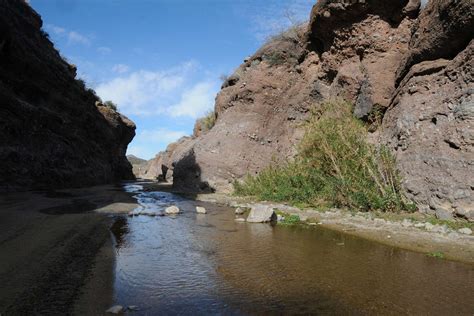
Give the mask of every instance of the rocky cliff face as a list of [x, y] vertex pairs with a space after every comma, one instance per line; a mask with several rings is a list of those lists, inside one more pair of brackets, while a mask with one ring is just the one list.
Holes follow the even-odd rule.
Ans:
[[367, 122], [370, 132], [369, 141], [390, 146], [398, 160], [407, 194], [419, 204], [422, 210], [437, 213], [439, 217], [463, 216], [473, 218], [474, 193], [473, 118], [473, 75], [472, 40], [474, 29], [472, 0], [432, 0], [420, 13], [420, 0], [364, 0], [354, 1], [320, 0], [313, 8], [308, 25], [292, 29], [268, 42], [254, 55], [245, 61], [224, 84], [216, 99], [215, 109], [217, 116], [216, 124], [211, 130], [173, 144], [150, 164], [156, 166], [150, 173], [159, 173], [162, 164], [173, 172], [174, 184], [178, 189], [231, 191], [231, 182], [248, 174], [255, 174], [271, 163], [291, 159], [303, 132], [301, 127], [311, 107], [326, 99], [337, 97], [347, 99], [355, 105], [354, 115]]
[[0, 162], [0, 190], [36, 188], [65, 187], [105, 183], [120, 179], [133, 179], [131, 167], [125, 157], [127, 145], [135, 136], [135, 124], [119, 113], [99, 103], [94, 91], [87, 89], [82, 81], [75, 79], [76, 73], [75, 66], [67, 63], [59, 54], [45, 33], [41, 30], [42, 22], [40, 17], [24, 0], [0, 0]]

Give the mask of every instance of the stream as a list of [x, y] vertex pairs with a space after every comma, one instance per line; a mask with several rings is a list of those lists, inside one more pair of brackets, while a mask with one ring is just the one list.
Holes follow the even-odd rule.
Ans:
[[[168, 192], [145, 192], [141, 183], [124, 184], [125, 191], [132, 192], [140, 206], [135, 212], [161, 213], [167, 206], [176, 205], [183, 211], [178, 216], [155, 217], [147, 216], [117, 217], [112, 229], [115, 239], [116, 260], [114, 284], [114, 303], [126, 306], [135, 305], [138, 309], [132, 315], [179, 314], [226, 314], [237, 315], [260, 314], [395, 314], [472, 315], [474, 311], [474, 268], [470, 265], [432, 258], [425, 255], [390, 247], [319, 227], [237, 223], [232, 208], [190, 200]], [[195, 205], [205, 206], [207, 215], [196, 214]]]

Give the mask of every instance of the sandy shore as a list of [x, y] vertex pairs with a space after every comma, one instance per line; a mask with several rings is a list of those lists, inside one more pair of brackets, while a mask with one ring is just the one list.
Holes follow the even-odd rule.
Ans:
[[[112, 303], [114, 256], [109, 228], [114, 217], [104, 214], [115, 205], [122, 211], [135, 208], [135, 200], [118, 188], [111, 185], [81, 189], [65, 190], [50, 192], [34, 192], [3, 194], [0, 198], [0, 279], [0, 314], [5, 315], [57, 314], [62, 315], [73, 313], [79, 315], [103, 313]], [[93, 212], [97, 209], [102, 209], [102, 213]]]
[[[350, 212], [335, 209], [322, 211], [310, 209], [300, 209], [283, 204], [262, 202], [289, 214], [297, 215], [309, 225], [320, 225], [327, 228], [385, 244], [391, 246], [428, 254], [441, 254], [443, 258], [467, 263], [474, 264], [474, 235], [466, 235], [452, 229], [446, 229], [437, 224], [431, 232], [422, 227], [414, 227], [415, 223], [425, 223], [428, 219], [422, 214], [403, 214], [396, 216], [378, 216], [372, 213]], [[223, 194], [202, 194], [194, 197], [198, 200], [233, 206], [251, 207], [253, 205], [263, 203]]]

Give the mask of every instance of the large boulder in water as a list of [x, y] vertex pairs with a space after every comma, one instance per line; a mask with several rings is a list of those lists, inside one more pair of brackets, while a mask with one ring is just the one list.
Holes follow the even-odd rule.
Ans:
[[247, 222], [254, 223], [264, 223], [269, 222], [276, 221], [277, 217], [273, 208], [269, 206], [261, 204], [256, 204], [258, 205], [253, 206], [247, 219]]

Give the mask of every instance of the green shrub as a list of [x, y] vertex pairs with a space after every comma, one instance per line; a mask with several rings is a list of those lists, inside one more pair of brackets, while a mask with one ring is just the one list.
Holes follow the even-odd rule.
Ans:
[[206, 132], [213, 128], [215, 124], [217, 117], [214, 111], [211, 111], [207, 113], [206, 116], [200, 119], [199, 120], [202, 132]]
[[286, 163], [286, 165], [279, 167], [273, 165], [264, 170], [257, 177], [248, 177], [241, 183], [234, 183], [235, 194], [256, 196], [260, 199], [304, 204], [315, 207], [344, 207], [366, 211], [372, 210], [391, 211], [412, 210], [413, 206], [405, 200], [401, 192], [400, 183], [400, 178], [397, 171], [394, 158], [384, 146], [377, 148], [366, 141], [366, 127], [352, 115], [352, 107], [346, 102], [337, 100], [325, 103], [313, 111], [312, 115], [306, 126], [305, 135], [299, 147], [299, 153], [295, 161]]
[[102, 104], [107, 107], [114, 110], [115, 111], [119, 110], [118, 109], [116, 104], [111, 101], [106, 101]]

